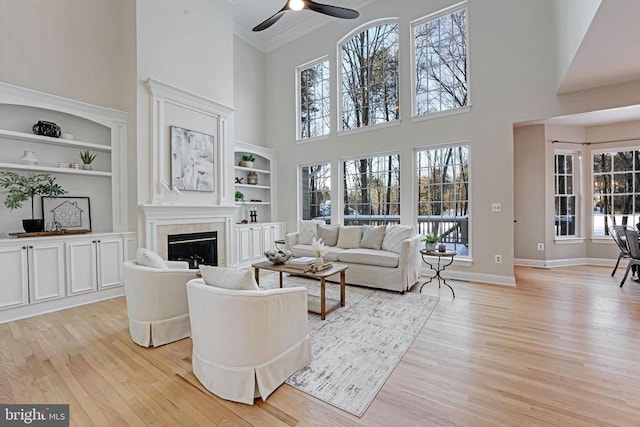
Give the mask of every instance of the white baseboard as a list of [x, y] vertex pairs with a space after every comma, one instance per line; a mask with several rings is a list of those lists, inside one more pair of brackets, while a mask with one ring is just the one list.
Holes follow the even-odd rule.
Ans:
[[[616, 263], [616, 259], [588, 258], [573, 258], [569, 259], [547, 260], [521, 259], [514, 259], [514, 265], [519, 266], [542, 268], [564, 267], [584, 265], [607, 266], [613, 267]], [[623, 259], [620, 263], [620, 268], [622, 267], [626, 268], [627, 261]]]
[[[516, 286], [515, 277], [511, 276], [488, 274], [471, 272], [459, 270], [447, 270], [442, 273], [442, 276], [448, 279], [475, 282], [506, 286]], [[433, 271], [427, 268], [421, 270], [421, 275], [420, 280], [428, 280], [429, 277], [433, 276]]]

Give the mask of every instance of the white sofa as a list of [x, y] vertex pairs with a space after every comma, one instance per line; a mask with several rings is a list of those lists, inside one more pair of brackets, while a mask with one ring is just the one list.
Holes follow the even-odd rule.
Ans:
[[139, 345], [144, 347], [159, 346], [191, 336], [186, 288], [186, 282], [196, 277], [196, 270], [189, 270], [187, 262], [179, 261], [164, 261], [165, 269], [155, 268], [139, 265], [135, 259], [123, 263], [124, 269], [124, 286], [129, 322], [129, 330], [132, 340]]
[[206, 388], [221, 398], [252, 405], [256, 396], [264, 400], [292, 374], [311, 363], [311, 347], [308, 329], [307, 298], [306, 288], [298, 287], [268, 290], [246, 290], [226, 289], [205, 284], [204, 279], [193, 279], [186, 284], [190, 314], [193, 345], [192, 362], [194, 374]]
[[[346, 280], [348, 284], [360, 285], [401, 292], [408, 290], [419, 280], [420, 263], [419, 252], [423, 236], [413, 234], [397, 244], [398, 251], [357, 247], [344, 248], [337, 246], [326, 246], [327, 253], [323, 257], [324, 261], [339, 262], [350, 265], [346, 273]], [[292, 251], [294, 257], [315, 257], [313, 245], [300, 241], [300, 231], [284, 235], [287, 249]]]

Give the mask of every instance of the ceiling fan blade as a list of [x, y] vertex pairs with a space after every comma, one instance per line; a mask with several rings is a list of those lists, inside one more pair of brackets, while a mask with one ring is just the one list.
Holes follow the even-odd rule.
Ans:
[[335, 17], [345, 19], [354, 19], [359, 16], [359, 12], [355, 10], [341, 7], [317, 3], [311, 0], [305, 0], [305, 7], [316, 12]]
[[283, 8], [283, 9], [273, 15], [264, 21], [253, 28], [252, 31], [257, 32], [264, 30], [268, 28], [277, 22], [284, 14], [287, 9]]

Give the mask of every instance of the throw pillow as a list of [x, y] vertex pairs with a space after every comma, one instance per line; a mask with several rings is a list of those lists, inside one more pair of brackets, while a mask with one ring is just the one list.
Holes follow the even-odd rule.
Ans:
[[359, 248], [362, 235], [362, 226], [340, 226], [339, 229], [339, 234], [337, 244], [336, 246], [345, 249], [352, 249]]
[[156, 253], [148, 249], [144, 248], [138, 248], [136, 251], [136, 256], [138, 265], [143, 266], [159, 269], [168, 269], [168, 267], [164, 260]]
[[387, 227], [385, 225], [379, 226], [371, 226], [365, 225], [363, 229], [363, 234], [362, 239], [360, 245], [363, 248], [381, 250], [383, 240], [385, 236], [385, 232]]
[[386, 230], [384, 238], [382, 242], [382, 249], [386, 251], [394, 252], [399, 253], [401, 248], [402, 241], [414, 235], [414, 229], [412, 226], [398, 225], [389, 225]]
[[208, 285], [221, 288], [235, 290], [260, 290], [251, 271], [245, 270], [237, 270], [232, 268], [228, 268], [212, 266], [207, 266], [201, 265], [199, 269], [204, 282]]
[[339, 226], [335, 225], [330, 225], [318, 224], [317, 229], [317, 237], [322, 239], [323, 243], [327, 246], [336, 246], [338, 240], [339, 232]]
[[304, 220], [300, 221], [298, 229], [298, 243], [302, 244], [306, 244], [308, 245], [312, 244], [313, 239], [317, 237], [317, 222], [310, 220]]

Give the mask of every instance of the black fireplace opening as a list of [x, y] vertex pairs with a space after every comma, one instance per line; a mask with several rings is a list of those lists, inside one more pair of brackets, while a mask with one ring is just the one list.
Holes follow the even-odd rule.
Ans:
[[217, 232], [201, 232], [199, 233], [193, 233], [168, 235], [168, 260], [177, 261], [188, 261], [190, 269], [196, 269], [201, 265], [218, 266]]

